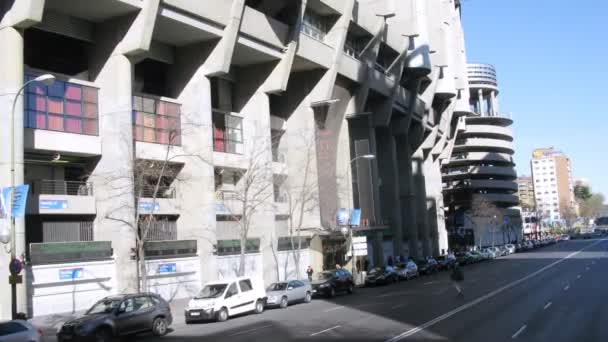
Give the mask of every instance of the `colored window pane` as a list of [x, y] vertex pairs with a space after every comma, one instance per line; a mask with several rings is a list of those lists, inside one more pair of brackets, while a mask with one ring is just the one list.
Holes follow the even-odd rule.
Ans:
[[81, 103], [79, 102], [66, 101], [65, 104], [65, 114], [77, 116], [80, 116], [82, 107]]
[[54, 98], [48, 97], [47, 100], [48, 112], [51, 113], [58, 114], [62, 114], [63, 112], [63, 100], [60, 98]]
[[179, 122], [179, 112], [180, 106], [169, 102], [138, 96], [133, 96], [133, 112], [132, 121], [135, 128], [133, 135], [135, 140], [156, 143], [177, 145], [181, 143], [181, 139], [179, 137], [179, 133], [175, 134], [174, 132], [179, 132], [180, 125]]
[[144, 110], [143, 109], [143, 101], [142, 97], [137, 96], [133, 96], [133, 110], [138, 111]]
[[84, 116], [88, 118], [97, 118], [97, 104], [93, 104], [85, 103], [84, 106]]
[[55, 81], [55, 82], [47, 87], [48, 91], [48, 96], [58, 97], [62, 98], [64, 95], [64, 82], [60, 81]]
[[150, 114], [144, 114], [143, 123], [144, 126], [147, 127], [155, 127], [155, 116]]
[[46, 129], [47, 128], [46, 119], [46, 115], [45, 113], [35, 112], [35, 124], [34, 128], [42, 129]]
[[65, 98], [68, 99], [74, 100], [81, 101], [82, 97], [82, 90], [81, 86], [73, 84], [66, 84], [65, 89]]
[[49, 115], [48, 118], [48, 129], [53, 130], [63, 131], [64, 130], [63, 121], [63, 116]]
[[98, 133], [98, 121], [96, 120], [85, 120], [87, 119], [83, 120], [84, 128], [83, 132], [84, 134], [93, 135], [97, 135]]
[[148, 142], [155, 142], [155, 130], [152, 128], [144, 128], [143, 137], [143, 141]]
[[166, 108], [168, 104], [166, 102], [162, 101], [157, 101], [156, 110], [156, 114], [161, 115], [166, 115]]
[[66, 118], [65, 121], [65, 128], [67, 132], [76, 133], [81, 133], [82, 131], [82, 121], [79, 119]]
[[169, 132], [161, 130], [157, 130], [157, 142], [163, 144], [169, 144]]
[[148, 113], [155, 113], [155, 99], [143, 98], [143, 111], [147, 112]]
[[88, 87], [83, 87], [84, 93], [84, 101], [90, 103], [97, 103], [98, 97], [98, 91], [96, 88]]
[[142, 141], [143, 139], [143, 127], [134, 127], [134, 136], [135, 140]]
[[41, 96], [33, 94], [27, 94], [27, 99], [26, 108], [29, 109], [40, 111], [46, 111], [46, 98], [43, 96]]
[[156, 120], [156, 126], [154, 126], [158, 129], [167, 129], [168, 127], [168, 121], [166, 117], [157, 115]]

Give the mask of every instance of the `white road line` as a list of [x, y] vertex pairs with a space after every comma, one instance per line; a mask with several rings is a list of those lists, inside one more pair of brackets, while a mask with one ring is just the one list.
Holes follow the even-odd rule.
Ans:
[[429, 285], [434, 284], [439, 282], [437, 281], [429, 281], [431, 282], [427, 282], [422, 285]]
[[229, 335], [229, 337], [231, 336], [235, 336], [252, 332], [262, 329], [267, 328], [272, 326], [270, 325], [260, 327], [251, 329], [244, 331], [239, 332]]
[[571, 287], [568, 285], [566, 285], [563, 290], [566, 291]]
[[552, 302], [548, 302], [544, 307], [543, 310], [545, 310], [549, 308], [552, 304]]
[[316, 336], [316, 335], [324, 333], [335, 329], [341, 327], [341, 325], [339, 325], [326, 329], [310, 334], [309, 336]]
[[344, 308], [344, 306], [337, 306], [339, 307], [335, 307], [328, 309], [324, 310], [324, 312], [329, 312], [337, 310]]
[[421, 331], [456, 314], [480, 303], [533, 277], [557, 265], [566, 260], [575, 256], [581, 252], [606, 240], [602, 239], [587, 246], [578, 251], [572, 253], [563, 258], [553, 262], [530, 274], [513, 282], [508, 284], [470, 302], [452, 310], [421, 325], [406, 331], [385, 341], [387, 342], [395, 342], [400, 341]]
[[512, 335], [512, 339], [516, 339], [526, 328], [528, 326], [524, 325], [516, 332], [516, 333]]
[[391, 307], [391, 309], [396, 309], [402, 307], [403, 307], [407, 304], [401, 304]]

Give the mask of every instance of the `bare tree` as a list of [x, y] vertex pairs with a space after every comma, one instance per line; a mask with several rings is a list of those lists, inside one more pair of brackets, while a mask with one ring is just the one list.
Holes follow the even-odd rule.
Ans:
[[[481, 195], [474, 195], [472, 199], [471, 207], [470, 211], [470, 215], [473, 219], [473, 224], [477, 227], [477, 222], [476, 218], [481, 220], [488, 221], [492, 225], [493, 233], [493, 239], [492, 244], [494, 244], [494, 233], [496, 230], [496, 225], [500, 224], [502, 225], [504, 215], [502, 210], [496, 206], [491, 202]], [[481, 238], [481, 233], [479, 239], [479, 245], [483, 244], [482, 243]]]

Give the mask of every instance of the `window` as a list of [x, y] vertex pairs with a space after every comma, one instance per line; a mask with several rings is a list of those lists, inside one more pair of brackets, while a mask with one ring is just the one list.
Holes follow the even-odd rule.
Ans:
[[[15, 322], [12, 322], [8, 321], [10, 322], [5, 322], [1, 324], [0, 325], [0, 336], [5, 336], [22, 332], [27, 331], [27, 328], [23, 325], [19, 323]], [[8, 337], [11, 338], [13, 337]]]
[[[298, 237], [293, 237], [293, 247], [292, 244], [292, 238], [290, 237], [279, 237], [278, 242], [277, 250], [280, 251], [298, 250]], [[305, 249], [309, 248], [310, 244], [310, 238], [308, 237], [300, 237], [301, 249]]]
[[139, 297], [134, 298], [134, 311], [144, 310], [151, 307], [152, 305], [151, 300], [150, 302], [149, 297], [143, 296]]
[[[98, 135], [98, 89], [92, 87], [56, 80], [50, 87], [38, 82], [30, 83], [25, 92], [25, 107], [24, 123], [26, 128], [49, 130], [88, 135]], [[27, 82], [38, 76], [26, 75]]]
[[[217, 240], [217, 255], [221, 256], [224, 255], [236, 255], [240, 254], [241, 250], [240, 245], [240, 240], [237, 239], [233, 240]], [[247, 239], [246, 246], [246, 253], [259, 253], [260, 242], [260, 238], [253, 238]]]
[[213, 141], [214, 151], [219, 152], [239, 154], [243, 154], [243, 141], [242, 122], [242, 118], [230, 115], [217, 111], [213, 111], [212, 117], [213, 125]]
[[323, 41], [324, 38], [328, 30], [328, 22], [327, 18], [320, 15], [311, 11], [305, 11], [305, 12], [301, 27], [301, 32], [317, 40]]
[[246, 279], [239, 281], [239, 285], [241, 292], [245, 292], [253, 290], [252, 289], [252, 285], [250, 280], [249, 279]]
[[135, 311], [134, 310], [134, 302], [133, 298], [129, 298], [125, 300], [120, 304], [119, 311], [122, 312], [127, 313]]
[[232, 283], [228, 289], [226, 293], [225, 298], [228, 298], [238, 294], [238, 292], [237, 288], [236, 283]]
[[171, 145], [180, 145], [181, 141], [180, 128], [181, 130], [180, 115], [180, 105], [147, 97], [137, 96], [133, 96], [133, 135], [135, 140], [138, 141]]

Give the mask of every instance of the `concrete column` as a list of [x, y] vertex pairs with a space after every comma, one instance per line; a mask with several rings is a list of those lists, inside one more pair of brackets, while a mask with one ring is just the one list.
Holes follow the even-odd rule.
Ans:
[[499, 115], [498, 108], [498, 104], [496, 98], [496, 91], [492, 90], [491, 93], [491, 115], [493, 116], [497, 116]]
[[413, 194], [414, 180], [412, 176], [412, 164], [411, 160], [412, 152], [406, 135], [399, 135], [395, 137], [397, 153], [396, 153], [399, 183], [400, 211], [403, 217], [404, 234], [408, 235], [409, 249], [409, 256], [412, 258], [419, 258], [418, 237], [418, 230], [416, 222], [416, 216], [415, 203], [413, 199]]
[[[23, 62], [23, 48], [24, 40], [21, 32], [13, 27], [0, 28], [0, 51], [4, 51], [0, 55], [0, 183], [0, 187], [9, 186], [11, 178], [10, 152], [11, 140], [10, 128], [12, 103], [18, 90], [23, 84], [24, 75]], [[15, 109], [14, 132], [15, 170], [15, 185], [23, 184], [23, 102], [22, 98], [17, 101]], [[8, 281], [8, 264], [10, 260], [10, 253], [0, 246], [0, 298], [0, 319], [11, 319], [11, 290]], [[25, 252], [25, 226], [24, 219], [16, 219], [16, 256], [21, 257]], [[25, 270], [23, 284], [17, 285], [17, 311], [27, 312], [27, 300]]]
[[136, 247], [136, 231], [134, 193], [132, 176], [134, 158], [131, 114], [132, 108], [131, 104], [132, 88], [131, 80], [132, 66], [128, 58], [121, 54], [114, 54], [104, 61], [99, 61], [103, 66], [94, 82], [99, 88], [99, 131], [102, 142], [102, 156], [90, 178], [94, 184], [97, 203], [97, 212], [94, 235], [96, 240], [105, 241], [111, 241], [116, 265], [117, 287], [116, 292], [121, 293], [137, 291], [137, 263], [130, 258], [130, 249]]
[[484, 115], [483, 104], [483, 94], [482, 89], [478, 89], [478, 102], [479, 114], [483, 116]]
[[425, 176], [424, 173], [424, 165], [423, 153], [421, 149], [420, 149], [414, 153], [412, 157], [412, 179], [414, 183], [414, 194], [413, 201], [415, 201], [414, 207], [417, 212], [416, 217], [416, 224], [418, 228], [419, 238], [422, 245], [422, 256], [428, 256], [431, 254], [430, 237], [428, 223]]

